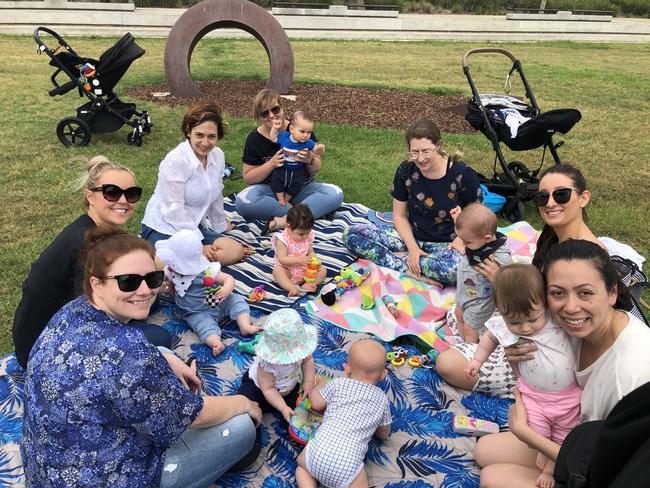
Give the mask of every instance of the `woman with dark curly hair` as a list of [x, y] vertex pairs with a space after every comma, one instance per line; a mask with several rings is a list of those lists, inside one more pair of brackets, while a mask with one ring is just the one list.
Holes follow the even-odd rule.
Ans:
[[232, 225], [226, 218], [223, 205], [222, 182], [225, 163], [224, 153], [216, 144], [226, 134], [220, 108], [211, 102], [192, 105], [184, 116], [181, 127], [185, 140], [168, 153], [160, 165], [157, 184], [154, 193], [148, 203], [142, 223], [141, 236], [153, 244], [160, 240], [165, 240], [175, 233], [183, 229], [190, 229], [202, 238], [204, 255], [211, 261], [218, 261], [223, 265], [234, 264], [242, 259], [244, 252], [243, 245], [223, 234], [232, 229]]

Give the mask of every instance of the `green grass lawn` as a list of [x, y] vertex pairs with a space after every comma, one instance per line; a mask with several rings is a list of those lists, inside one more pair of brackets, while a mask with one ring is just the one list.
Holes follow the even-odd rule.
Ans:
[[[31, 36], [0, 36], [3, 55], [0, 65], [0, 116], [4, 122], [0, 128], [0, 216], [4, 225], [0, 242], [0, 353], [12, 351], [11, 324], [21, 285], [30, 265], [53, 237], [82, 211], [81, 194], [71, 189], [71, 182], [83, 168], [83, 159], [101, 153], [132, 168], [146, 192], [128, 229], [136, 232], [147, 200], [155, 185], [158, 163], [181, 139], [179, 127], [184, 108], [149, 106], [156, 127], [140, 149], [125, 144], [127, 129], [93, 138], [90, 147], [69, 151], [57, 141], [54, 130], [59, 119], [72, 115], [80, 100], [72, 93], [55, 99], [48, 97], [50, 69], [47, 56], [38, 56]], [[650, 131], [650, 85], [647, 81], [650, 53], [650, 44], [585, 44], [560, 42], [501, 44], [519, 57], [542, 110], [574, 106], [582, 112], [583, 120], [564, 138], [566, 145], [559, 150], [564, 161], [575, 164], [585, 172], [592, 194], [588, 220], [597, 235], [610, 236], [633, 245], [643, 256], [649, 256], [650, 202], [646, 190], [650, 173], [648, 138]], [[310, 41], [292, 41], [295, 59], [295, 82], [421, 90], [435, 94], [470, 94], [460, 64], [464, 51], [486, 43], [436, 42]], [[334, 126], [316, 122], [319, 138], [327, 143], [328, 151], [320, 178], [343, 187], [348, 202], [360, 202], [383, 211], [390, 208], [388, 189], [396, 164], [405, 157], [402, 132]], [[206, 40], [199, 42], [191, 63], [195, 80], [217, 77], [265, 79], [269, 66], [262, 46], [255, 40]], [[164, 40], [142, 38], [137, 41], [148, 53], [134, 64], [117, 87], [118, 95], [125, 87], [165, 82], [163, 64]], [[467, 136], [444, 135], [447, 148], [463, 150], [467, 162], [483, 173], [490, 173], [494, 157], [489, 142], [479, 133]], [[505, 57], [485, 56], [470, 59], [473, 74], [481, 91], [500, 91], [508, 68]], [[220, 144], [228, 160], [239, 166], [244, 138], [253, 126], [252, 119], [228, 119], [231, 131]], [[104, 38], [68, 38], [68, 42], [81, 55], [96, 57], [116, 40]], [[539, 161], [540, 153], [533, 151], [513, 156], [530, 164]], [[532, 204], [527, 204], [527, 219], [539, 228], [540, 221]], [[241, 190], [243, 182], [227, 180], [225, 193]], [[43, 283], [42, 292], [48, 293], [48, 283]]]

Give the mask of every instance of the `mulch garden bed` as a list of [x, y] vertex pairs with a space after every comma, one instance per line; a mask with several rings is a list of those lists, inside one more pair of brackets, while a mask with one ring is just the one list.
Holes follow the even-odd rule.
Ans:
[[[320, 122], [378, 129], [395, 129], [404, 130], [417, 118], [432, 118], [443, 132], [458, 134], [474, 133], [474, 131], [459, 112], [459, 107], [465, 103], [466, 99], [460, 96], [441, 96], [412, 91], [344, 87], [340, 86], [296, 83], [292, 88], [290, 96], [296, 100], [284, 99], [285, 113], [289, 114], [297, 109], [306, 110], [312, 114], [316, 122]], [[128, 89], [126, 94], [155, 104], [186, 107], [195, 102], [202, 100], [214, 100], [228, 115], [238, 118], [251, 117], [253, 99], [258, 91], [266, 86], [266, 81], [248, 80], [211, 80], [197, 83], [204, 96], [199, 98], [175, 97], [171, 95], [159, 96], [170, 91], [169, 87], [164, 84], [146, 86]]]

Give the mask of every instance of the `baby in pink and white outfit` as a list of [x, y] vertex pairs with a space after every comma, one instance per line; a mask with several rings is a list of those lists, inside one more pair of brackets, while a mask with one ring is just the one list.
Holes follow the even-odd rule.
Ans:
[[[546, 290], [542, 276], [536, 267], [526, 264], [515, 264], [500, 268], [495, 276], [493, 284], [493, 295], [499, 315], [492, 316], [485, 324], [488, 330], [481, 338], [474, 357], [467, 366], [465, 371], [468, 379], [476, 376], [481, 367], [499, 343], [506, 348], [515, 344], [522, 338], [528, 339], [538, 349], [531, 353], [533, 359], [513, 364], [513, 370], [517, 378], [517, 385], [528, 415], [528, 423], [535, 431], [559, 444], [579, 422], [581, 390], [575, 378], [576, 355], [573, 343], [568, 335], [552, 321], [545, 309]], [[541, 488], [553, 488], [555, 484], [553, 477], [555, 463], [539, 452], [536, 464], [542, 471], [535, 484]]]
[[319, 284], [323, 282], [326, 276], [326, 269], [322, 266], [318, 269], [314, 281], [303, 284], [306, 267], [315, 255], [312, 244], [314, 239], [313, 227], [314, 219], [310, 209], [305, 204], [299, 204], [292, 207], [287, 214], [286, 227], [282, 232], [274, 236], [271, 241], [275, 251], [275, 259], [273, 271], [273, 275], [277, 283], [288, 292], [288, 296], [298, 296], [304, 291], [315, 292]]

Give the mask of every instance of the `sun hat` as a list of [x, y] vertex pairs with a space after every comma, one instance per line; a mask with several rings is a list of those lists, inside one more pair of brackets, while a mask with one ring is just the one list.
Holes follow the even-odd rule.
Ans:
[[202, 272], [209, 267], [210, 263], [203, 254], [203, 249], [201, 239], [191, 230], [184, 229], [177, 232], [168, 239], [156, 242], [155, 244], [156, 254], [165, 265], [170, 267], [177, 273], [184, 275], [188, 275], [195, 276]]
[[281, 309], [270, 314], [264, 328], [261, 339], [255, 347], [255, 353], [262, 360], [272, 364], [285, 365], [302, 361], [314, 351], [317, 345], [317, 331], [313, 325], [304, 323], [296, 310], [292, 309]]

